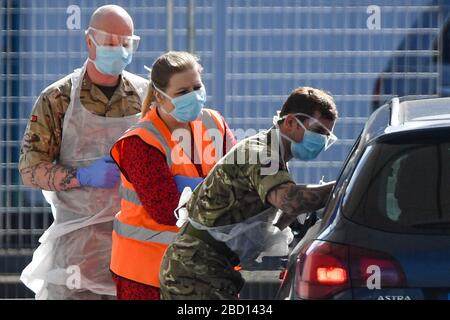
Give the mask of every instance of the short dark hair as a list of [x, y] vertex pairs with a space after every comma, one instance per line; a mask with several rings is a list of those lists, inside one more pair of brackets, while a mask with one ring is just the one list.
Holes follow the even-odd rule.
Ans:
[[[338, 114], [335, 102], [331, 94], [319, 89], [308, 87], [297, 87], [290, 95], [285, 102], [280, 113], [280, 117], [290, 114], [303, 113], [313, 117], [315, 112], [318, 111], [322, 117], [333, 121], [337, 118]], [[306, 118], [299, 116], [302, 120]]]

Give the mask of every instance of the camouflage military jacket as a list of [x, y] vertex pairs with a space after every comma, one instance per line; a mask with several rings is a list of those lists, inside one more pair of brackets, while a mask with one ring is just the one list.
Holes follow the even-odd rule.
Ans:
[[[70, 102], [70, 95], [72, 86], [71, 79], [71, 74], [44, 89], [38, 98], [33, 108], [24, 136], [22, 143], [19, 162], [19, 170], [31, 167], [43, 161], [52, 162], [58, 159], [61, 145], [63, 121]], [[112, 117], [120, 117], [132, 115], [140, 112], [141, 108], [141, 101], [138, 94], [130, 82], [125, 77], [121, 76], [119, 84], [110, 100], [102, 92], [95, 84], [93, 84], [86, 73], [84, 77], [80, 94], [80, 100], [84, 107], [89, 111], [99, 116]]]
[[271, 189], [279, 185], [290, 182], [294, 182], [281, 155], [281, 149], [278, 129], [273, 128], [243, 140], [233, 147], [219, 162], [211, 171], [205, 179], [204, 183], [196, 189], [187, 205], [190, 217], [195, 221], [209, 227], [238, 223], [258, 214], [269, 207], [266, 198]]

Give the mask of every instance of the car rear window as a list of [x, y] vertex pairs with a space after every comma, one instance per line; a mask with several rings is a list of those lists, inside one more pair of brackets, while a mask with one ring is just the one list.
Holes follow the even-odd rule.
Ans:
[[450, 142], [444, 142], [432, 143], [428, 142], [423, 144], [387, 143], [379, 143], [369, 147], [365, 151], [349, 182], [343, 202], [343, 211], [345, 216], [358, 223], [390, 232], [432, 234], [450, 234]]

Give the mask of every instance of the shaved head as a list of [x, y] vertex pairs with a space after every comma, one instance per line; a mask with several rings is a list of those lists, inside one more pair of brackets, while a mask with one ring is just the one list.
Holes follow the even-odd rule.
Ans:
[[90, 22], [90, 27], [104, 31], [110, 33], [127, 36], [132, 35], [134, 31], [134, 27], [133, 22], [131, 17], [126, 10], [119, 6], [115, 5], [106, 5], [101, 7], [100, 7], [95, 11], [91, 17]]

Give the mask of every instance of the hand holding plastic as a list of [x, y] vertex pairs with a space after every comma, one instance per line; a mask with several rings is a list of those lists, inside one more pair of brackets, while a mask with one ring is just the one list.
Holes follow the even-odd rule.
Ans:
[[106, 189], [114, 187], [118, 181], [120, 177], [120, 171], [119, 169], [111, 157], [109, 155], [101, 158], [96, 161], [90, 165], [85, 167], [78, 167], [76, 176], [81, 186], [91, 187], [98, 188], [104, 188]]
[[179, 192], [182, 193], [185, 187], [190, 187], [193, 191], [197, 186], [197, 185], [201, 183], [204, 179], [203, 178], [195, 177], [191, 177], [180, 175], [178, 175], [174, 177], [174, 178]]

